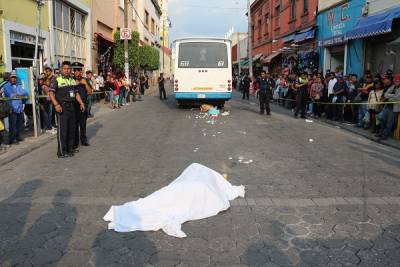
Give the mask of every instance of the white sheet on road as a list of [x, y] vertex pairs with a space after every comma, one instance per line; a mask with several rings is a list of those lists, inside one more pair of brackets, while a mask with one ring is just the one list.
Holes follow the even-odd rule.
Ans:
[[222, 175], [211, 169], [196, 163], [194, 163], [187, 167], [184, 171], [177, 179], [167, 186], [142, 199], [124, 204], [120, 206], [112, 206], [104, 217], [104, 220], [110, 222], [107, 227], [118, 232], [143, 231], [155, 231], [162, 229], [166, 234], [177, 237], [186, 237], [186, 235], [181, 229], [181, 225], [187, 221], [198, 220], [216, 215], [220, 212], [226, 210], [231, 206], [229, 201], [239, 197], [244, 197], [244, 186], [232, 186], [229, 182], [224, 179]]

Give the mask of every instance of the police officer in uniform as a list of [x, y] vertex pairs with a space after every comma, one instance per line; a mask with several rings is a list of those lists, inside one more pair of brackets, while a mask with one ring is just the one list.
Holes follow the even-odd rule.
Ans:
[[76, 153], [80, 151], [74, 149], [75, 139], [75, 126], [76, 122], [75, 107], [75, 101], [78, 101], [81, 112], [85, 111], [85, 107], [80, 96], [74, 79], [70, 76], [71, 72], [71, 63], [65, 60], [62, 64], [61, 75], [57, 77], [55, 76], [51, 82], [49, 88], [51, 100], [57, 113], [56, 115], [57, 121], [57, 132], [58, 150], [57, 154], [59, 158], [72, 157]]
[[269, 73], [267, 75], [267, 72], [263, 70], [261, 73], [261, 77], [256, 81], [258, 88], [259, 92], [260, 110], [260, 114], [264, 114], [264, 110], [266, 110], [266, 114], [270, 116], [270, 101], [272, 93], [272, 89], [274, 88], [274, 81], [270, 78]]
[[85, 110], [81, 111], [79, 102], [75, 102], [76, 120], [75, 136], [75, 140], [74, 149], [78, 148], [80, 140], [82, 146], [89, 146], [88, 140], [86, 134], [86, 126], [88, 115], [88, 94], [92, 91], [88, 84], [86, 79], [82, 75], [82, 70], [84, 66], [81, 62], [73, 62], [72, 65], [72, 69], [74, 73], [74, 77], [80, 97], [85, 106]]

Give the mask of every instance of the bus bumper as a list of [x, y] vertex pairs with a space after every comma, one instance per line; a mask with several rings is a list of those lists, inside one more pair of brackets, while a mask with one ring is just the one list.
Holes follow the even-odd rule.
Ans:
[[200, 100], [204, 99], [211, 100], [228, 100], [232, 98], [232, 93], [230, 92], [174, 92], [175, 96], [176, 99], [181, 100]]

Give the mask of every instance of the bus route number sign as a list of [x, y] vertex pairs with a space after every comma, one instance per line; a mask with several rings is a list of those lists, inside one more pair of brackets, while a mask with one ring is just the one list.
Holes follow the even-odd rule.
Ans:
[[189, 67], [190, 62], [188, 61], [181, 61], [180, 63], [180, 67]]
[[131, 30], [128, 28], [121, 28], [120, 31], [120, 39], [123, 40], [131, 40], [132, 38], [131, 34]]

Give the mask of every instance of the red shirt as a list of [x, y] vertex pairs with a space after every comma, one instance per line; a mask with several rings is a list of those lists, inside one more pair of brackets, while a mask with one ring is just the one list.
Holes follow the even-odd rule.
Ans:
[[114, 93], [115, 95], [119, 95], [120, 91], [120, 86], [118, 81], [116, 81], [114, 82], [115, 88]]

